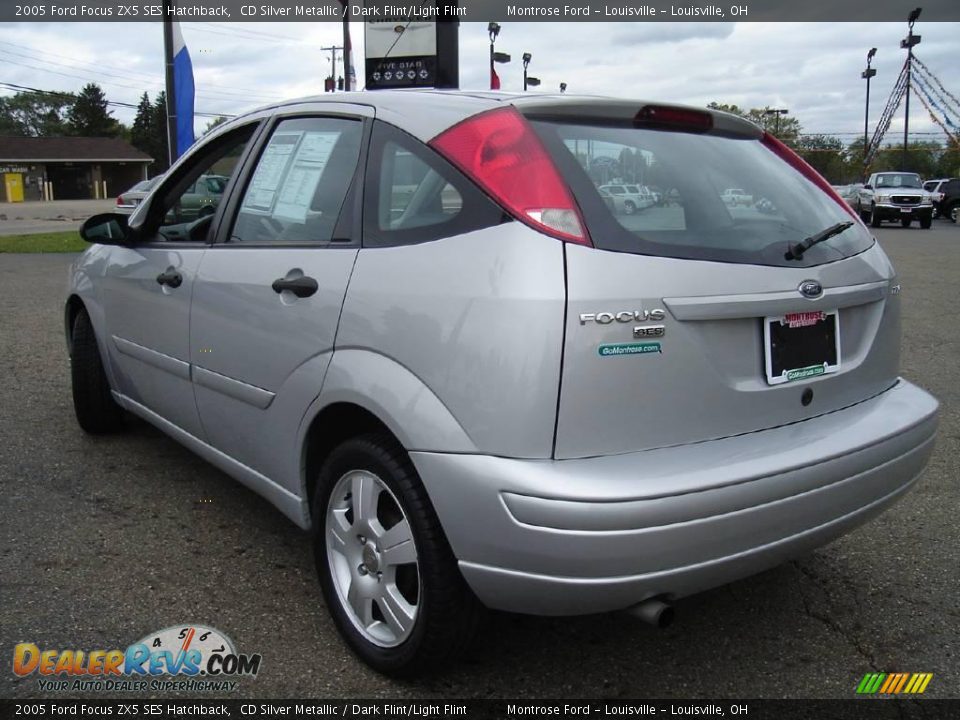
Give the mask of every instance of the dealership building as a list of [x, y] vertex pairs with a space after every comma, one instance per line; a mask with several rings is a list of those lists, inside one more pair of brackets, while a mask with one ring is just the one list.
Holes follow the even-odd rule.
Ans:
[[0, 201], [13, 202], [49, 199], [88, 199], [114, 197], [147, 176], [148, 168], [153, 159], [120, 138], [76, 137], [24, 137], [0, 136]]

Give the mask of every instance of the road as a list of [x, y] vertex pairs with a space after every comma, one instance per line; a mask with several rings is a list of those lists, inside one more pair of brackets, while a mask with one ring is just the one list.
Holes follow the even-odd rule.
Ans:
[[115, 198], [104, 200], [68, 200], [45, 202], [0, 203], [0, 236], [19, 235], [77, 230], [86, 218], [96, 213], [111, 212], [115, 206]]
[[319, 594], [306, 537], [263, 500], [145, 424], [134, 421], [125, 434], [101, 439], [83, 436], [72, 415], [60, 306], [68, 256], [0, 256], [0, 357], [4, 379], [0, 397], [0, 650], [6, 657], [0, 671], [0, 697], [41, 696], [35, 677], [15, 679], [8, 665], [14, 643], [28, 641], [47, 648], [121, 649], [151, 631], [186, 622], [204, 623], [228, 633], [242, 652], [263, 654], [261, 675], [240, 685], [243, 697], [638, 697], [642, 698], [851, 697], [858, 680], [868, 671], [934, 672], [927, 697], [960, 697], [960, 613], [957, 600], [960, 530], [957, 520], [960, 441], [960, 315], [955, 304], [960, 268], [960, 227], [938, 221], [933, 231], [882, 229], [876, 233], [899, 269], [903, 291], [903, 375], [934, 393], [943, 402], [939, 442], [924, 481], [900, 503], [871, 524], [801, 560], [677, 603], [677, 621], [663, 632], [619, 615], [554, 620], [492, 613], [471, 654], [440, 677], [405, 684], [382, 678], [361, 665], [339, 640]]

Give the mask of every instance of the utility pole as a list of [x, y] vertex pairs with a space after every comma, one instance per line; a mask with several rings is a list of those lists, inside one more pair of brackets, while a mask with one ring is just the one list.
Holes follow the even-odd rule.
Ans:
[[177, 158], [177, 119], [175, 93], [174, 70], [172, 13], [174, 0], [163, 0], [163, 32], [165, 67], [165, 81], [166, 103], [168, 150], [168, 161], [171, 167]]
[[905, 39], [901, 40], [901, 48], [908, 50], [908, 54], [906, 70], [906, 95], [904, 129], [903, 157], [901, 170], [908, 170], [908, 137], [910, 106], [910, 93], [912, 62], [912, 50], [914, 46], [920, 44], [922, 36], [913, 34], [913, 28], [916, 21], [921, 13], [922, 8], [916, 8], [908, 15], [908, 35]]
[[864, 141], [863, 145], [864, 161], [863, 175], [866, 175], [867, 164], [866, 163], [869, 139], [868, 130], [869, 107], [870, 91], [870, 79], [876, 75], [877, 71], [871, 67], [871, 62], [877, 51], [877, 48], [872, 48], [867, 55], [867, 68], [862, 72], [861, 77], [866, 80], [866, 94], [865, 109], [864, 132]]
[[522, 56], [523, 68], [523, 89], [525, 93], [528, 88], [528, 67], [532, 59], [532, 54], [528, 52], [524, 52]]
[[341, 48], [343, 52], [344, 64], [344, 90], [349, 92], [352, 88], [350, 75], [351, 71], [350, 63], [351, 65], [352, 44], [349, 27], [349, 21], [351, 6], [350, 0], [341, 0], [343, 7], [343, 17], [342, 22], [343, 44]]
[[[331, 69], [332, 87], [328, 87], [325, 83], [325, 91], [334, 91], [336, 87], [337, 59], [337, 52], [343, 50], [344, 48], [340, 46], [329, 46], [327, 47], [320, 47], [321, 51], [329, 51], [331, 54]], [[347, 79], [348, 71], [345, 67], [344, 84], [344, 89], [349, 88]], [[349, 62], [345, 59], [345, 65]]]

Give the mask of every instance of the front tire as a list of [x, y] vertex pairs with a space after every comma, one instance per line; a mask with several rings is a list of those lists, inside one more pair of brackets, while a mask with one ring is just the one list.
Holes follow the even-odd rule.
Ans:
[[870, 216], [870, 225], [875, 228], [881, 227], [881, 220], [879, 215], [875, 207], [872, 206]]
[[901, 218], [901, 226], [904, 228], [909, 228], [912, 222], [912, 218]]
[[78, 423], [85, 432], [96, 435], [114, 432], [121, 428], [123, 420], [123, 411], [113, 399], [103, 366], [94, 330], [86, 309], [80, 309], [74, 320], [72, 333], [70, 359], [73, 403]]
[[624, 202], [624, 213], [627, 215], [633, 215], [636, 211], [636, 205], [632, 201], [628, 200]]
[[921, 229], [931, 229], [933, 217], [932, 214], [925, 217], [920, 218], [919, 222]]
[[371, 434], [349, 439], [332, 451], [321, 469], [313, 504], [315, 561], [324, 598], [338, 630], [352, 650], [373, 669], [391, 676], [410, 677], [438, 668], [460, 653], [471, 642], [481, 607], [463, 579], [430, 500], [407, 454], [389, 435]]
[[958, 223], [958, 214], [960, 214], [960, 203], [956, 203], [951, 204], [947, 211], [947, 215], [952, 223]]

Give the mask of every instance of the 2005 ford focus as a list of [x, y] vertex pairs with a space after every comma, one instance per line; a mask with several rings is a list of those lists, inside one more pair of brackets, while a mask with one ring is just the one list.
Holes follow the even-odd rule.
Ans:
[[[767, 568], [817, 547], [878, 514], [911, 488], [931, 454], [937, 421], [937, 401], [898, 376], [900, 284], [890, 263], [867, 229], [823, 180], [785, 146], [746, 121], [722, 113], [641, 102], [563, 96], [384, 91], [286, 103], [262, 109], [217, 128], [178, 162], [131, 216], [96, 216], [81, 231], [93, 245], [72, 266], [65, 316], [76, 413], [83, 430], [114, 431], [127, 411], [144, 418], [269, 500], [299, 526], [312, 529], [320, 584], [336, 625], [356, 654], [382, 673], [410, 674], [441, 663], [467, 642], [481, 606], [533, 614], [564, 615], [628, 609], [662, 624], [673, 600]], [[184, 193], [203, 174], [229, 178], [215, 213], [185, 222], [178, 208]], [[614, 211], [597, 189], [612, 182], [658, 187], [665, 202], [628, 215]], [[727, 188], [741, 188], [752, 201], [732, 207], [722, 199]]]

